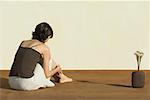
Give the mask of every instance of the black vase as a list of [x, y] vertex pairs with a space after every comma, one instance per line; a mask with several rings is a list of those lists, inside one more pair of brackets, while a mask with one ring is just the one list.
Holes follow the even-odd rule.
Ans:
[[132, 72], [132, 87], [135, 88], [140, 88], [144, 87], [145, 81], [145, 73], [142, 71], [134, 71], [136, 72]]

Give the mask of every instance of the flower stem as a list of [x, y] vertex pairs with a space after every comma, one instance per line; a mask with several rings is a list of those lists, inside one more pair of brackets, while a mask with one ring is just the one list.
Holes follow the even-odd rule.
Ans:
[[140, 70], [140, 66], [138, 64], [138, 72]]

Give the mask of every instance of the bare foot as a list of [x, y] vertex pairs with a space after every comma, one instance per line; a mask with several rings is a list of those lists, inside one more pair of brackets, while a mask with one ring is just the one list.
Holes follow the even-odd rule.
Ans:
[[67, 77], [60, 79], [60, 83], [72, 82], [73, 80], [71, 78]]

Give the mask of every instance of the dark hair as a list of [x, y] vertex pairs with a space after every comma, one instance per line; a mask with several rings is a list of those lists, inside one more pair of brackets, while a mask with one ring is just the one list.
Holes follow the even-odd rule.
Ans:
[[41, 23], [36, 26], [34, 33], [33, 31], [32, 34], [32, 39], [36, 39], [44, 43], [46, 39], [50, 36], [51, 39], [53, 36], [53, 31], [51, 27], [48, 23], [44, 22]]

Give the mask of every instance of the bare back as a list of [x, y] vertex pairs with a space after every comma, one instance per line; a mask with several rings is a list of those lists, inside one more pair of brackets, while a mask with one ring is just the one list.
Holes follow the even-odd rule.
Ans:
[[43, 54], [43, 49], [45, 45], [45, 44], [37, 40], [24, 40], [22, 44], [21, 43], [21, 47], [24, 47], [31, 48], [37, 51], [41, 54]]

